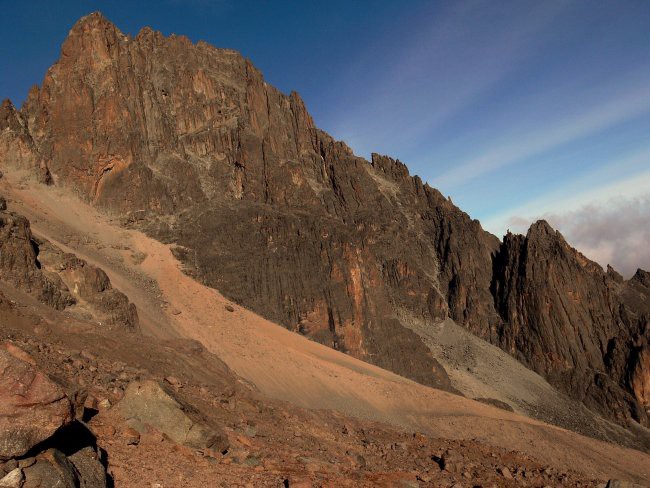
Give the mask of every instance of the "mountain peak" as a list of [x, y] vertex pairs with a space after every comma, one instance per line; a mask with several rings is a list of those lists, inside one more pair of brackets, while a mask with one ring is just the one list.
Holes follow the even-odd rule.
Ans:
[[565, 242], [565, 240], [561, 233], [553, 228], [546, 220], [540, 219], [533, 223], [530, 227], [527, 233], [527, 238], [529, 239], [540, 240], [538, 239], [551, 240], [558, 239], [561, 241]]
[[0, 130], [8, 128], [15, 131], [21, 129], [20, 123], [17, 111], [15, 107], [10, 99], [4, 99], [0, 105]]
[[4, 99], [0, 104], [0, 118], [4, 117], [2, 116], [7, 116], [7, 114], [11, 114], [15, 112], [15, 107], [13, 103], [10, 99]]
[[545, 219], [540, 219], [535, 222], [531, 225], [529, 229], [529, 233], [538, 233], [551, 234], [555, 234], [555, 230]]
[[635, 274], [632, 278], [632, 280], [639, 283], [648, 288], [650, 288], [650, 272], [644, 270], [640, 268], [638, 268]]
[[96, 11], [80, 18], [73, 26], [69, 33], [83, 31], [94, 28], [100, 27], [117, 29], [118, 28], [99, 11]]
[[72, 45], [79, 45], [86, 46], [96, 44], [92, 41], [83, 41], [83, 39], [89, 39], [93, 40], [100, 39], [103, 41], [98, 43], [97, 47], [102, 44], [107, 45], [113, 45], [116, 39], [121, 38], [126, 39], [126, 36], [120, 31], [118, 27], [105, 17], [102, 13], [97, 11], [80, 18], [71, 28], [65, 41], [62, 47], [62, 52], [64, 56], [68, 54], [68, 52], [73, 51]]

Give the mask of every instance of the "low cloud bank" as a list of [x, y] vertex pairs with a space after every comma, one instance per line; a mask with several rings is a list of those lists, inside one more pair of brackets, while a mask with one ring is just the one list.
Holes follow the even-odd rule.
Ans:
[[[599, 263], [604, 267], [609, 263], [628, 279], [639, 268], [650, 270], [650, 194], [635, 198], [616, 198], [605, 203], [591, 204], [570, 212], [544, 214], [538, 218], [545, 219], [563, 234], [569, 243], [591, 259]], [[524, 219], [516, 216], [509, 220], [512, 226], [520, 231]]]

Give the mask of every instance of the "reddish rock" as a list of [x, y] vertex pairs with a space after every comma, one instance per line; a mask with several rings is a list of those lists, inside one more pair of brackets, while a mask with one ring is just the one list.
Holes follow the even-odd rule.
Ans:
[[636, 358], [634, 360], [630, 373], [630, 383], [633, 391], [636, 397], [641, 404], [647, 411], [650, 410], [650, 349], [646, 346], [638, 351]]
[[40, 161], [37, 151], [32, 138], [28, 131], [26, 124], [21, 114], [15, 108], [10, 100], [4, 100], [0, 105], [0, 162], [22, 168], [30, 168], [35, 169], [39, 167]]
[[32, 362], [26, 361], [24, 352], [17, 353], [15, 347], [3, 345], [0, 349], [0, 416], [0, 459], [21, 456], [35, 445], [51, 436], [54, 432], [74, 419], [72, 405], [62, 388], [36, 369]]

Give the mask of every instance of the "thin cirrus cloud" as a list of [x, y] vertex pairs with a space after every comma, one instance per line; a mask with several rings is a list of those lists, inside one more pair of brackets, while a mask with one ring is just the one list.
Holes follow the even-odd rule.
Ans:
[[577, 176], [556, 186], [554, 190], [547, 192], [539, 197], [515, 205], [483, 221], [483, 227], [499, 236], [508, 227], [517, 232], [525, 232], [527, 227], [535, 220], [549, 214], [559, 215], [575, 209], [593, 205], [602, 205], [614, 199], [642, 197], [650, 192], [650, 146], [606, 161], [597, 162], [599, 168]]
[[628, 275], [636, 265], [649, 267], [647, 236], [641, 229], [649, 229], [650, 160], [643, 131], [650, 123], [650, 49], [646, 43], [649, 24], [647, 4], [631, 0], [597, 6], [568, 2], [489, 2], [467, 0], [416, 12], [406, 30], [376, 32], [376, 43], [363, 50], [346, 74], [340, 74], [332, 90], [345, 98], [317, 115], [325, 128], [347, 141], [361, 155], [378, 150], [410, 162], [412, 170], [452, 197], [499, 236], [510, 226], [522, 232], [536, 218], [546, 218], [589, 256], [603, 264], [610, 262]]
[[513, 133], [510, 140], [490, 149], [470, 160], [453, 165], [453, 168], [433, 180], [433, 184], [442, 188], [454, 188], [472, 180], [511, 165], [520, 163], [529, 158], [599, 132], [650, 111], [650, 89], [647, 82], [635, 87], [623, 86], [615, 96], [606, 100], [594, 101], [576, 115], [550, 120], [526, 133], [521, 134]]
[[[564, 8], [562, 2], [540, 2], [527, 6], [524, 13], [523, 4], [505, 3], [499, 6], [486, 1], [462, 1], [448, 4], [441, 10], [426, 10], [420, 13], [421, 19], [415, 19], [407, 32], [401, 31], [396, 35], [395, 43], [388, 43], [385, 35], [378, 38], [379, 46], [371, 45], [361, 53], [338, 84], [337, 93], [355, 91], [361, 80], [369, 80], [363, 83], [363, 92], [346, 102], [343, 111], [340, 105], [334, 105], [331, 111], [320, 114], [326, 128], [335, 135], [344, 139], [359, 153], [364, 154], [377, 150], [399, 155], [407, 145], [422, 143], [431, 133], [445, 124], [508, 77], [517, 67], [539, 40], [539, 32], [544, 30]], [[509, 15], [518, 18], [516, 23], [509, 22]]]

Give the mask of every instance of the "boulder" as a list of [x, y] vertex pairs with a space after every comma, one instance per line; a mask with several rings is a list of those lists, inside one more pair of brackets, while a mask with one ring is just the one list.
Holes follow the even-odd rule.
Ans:
[[23, 484], [24, 478], [23, 472], [21, 468], [15, 468], [5, 476], [0, 479], [0, 488], [21, 488]]
[[24, 484], [22, 488], [76, 488], [80, 487], [74, 466], [62, 452], [55, 449], [49, 449], [38, 456], [35, 464], [23, 470], [25, 478]]
[[34, 446], [48, 438], [60, 428], [74, 419], [73, 407], [62, 388], [37, 369], [27, 354], [12, 345], [5, 344], [0, 347], [0, 408], [0, 460], [23, 455]]
[[143, 431], [145, 425], [153, 427], [166, 435], [175, 442], [197, 449], [207, 448], [222, 451], [228, 447], [227, 438], [221, 430], [208, 425], [196, 410], [183, 402], [172, 392], [155, 381], [148, 380], [140, 382], [133, 382], [128, 386], [122, 399], [113, 409], [114, 413], [121, 416], [136, 430]]
[[78, 474], [79, 484], [79, 488], [105, 488], [107, 485], [107, 479], [106, 470], [104, 466], [99, 452], [92, 447], [88, 446], [76, 452], [68, 457], [69, 461], [73, 464]]

